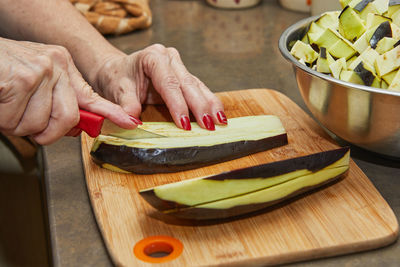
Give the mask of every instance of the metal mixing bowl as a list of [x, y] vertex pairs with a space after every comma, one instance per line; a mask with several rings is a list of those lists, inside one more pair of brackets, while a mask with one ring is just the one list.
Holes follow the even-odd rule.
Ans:
[[307, 26], [318, 17], [311, 17], [300, 21], [286, 29], [281, 36], [279, 42], [279, 48], [282, 54], [293, 66], [297, 84], [303, 99], [306, 105], [317, 121], [329, 131], [338, 137], [355, 145], [374, 152], [391, 157], [400, 158], [400, 92], [392, 91], [354, 84], [336, 79], [331, 76], [317, 72], [302, 64], [290, 54], [288, 47], [291, 42], [300, 39], [305, 33]]

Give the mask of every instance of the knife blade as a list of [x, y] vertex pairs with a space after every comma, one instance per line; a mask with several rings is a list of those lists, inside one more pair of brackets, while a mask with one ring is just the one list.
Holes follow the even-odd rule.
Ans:
[[125, 129], [118, 126], [109, 120], [106, 119], [101, 115], [84, 110], [79, 109], [80, 116], [80, 120], [78, 124], [75, 128], [77, 128], [87, 133], [91, 137], [95, 138], [101, 134], [104, 135], [108, 135], [130, 140], [142, 138], [155, 138], [166, 137], [163, 135], [157, 134], [140, 128], [140, 127], [133, 129]]

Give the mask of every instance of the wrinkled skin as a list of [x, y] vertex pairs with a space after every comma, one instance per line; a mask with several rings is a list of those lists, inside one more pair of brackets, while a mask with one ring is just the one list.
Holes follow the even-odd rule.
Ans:
[[92, 88], [86, 83], [79, 72], [73, 64], [71, 56], [65, 48], [28, 42], [21, 42], [0, 38], [0, 56], [1, 60], [0, 67], [0, 131], [5, 134], [19, 136], [29, 135], [40, 144], [48, 144], [52, 143], [68, 133], [75, 135], [76, 131], [69, 132], [79, 121], [79, 107], [92, 111], [112, 119], [122, 127], [135, 129], [136, 125], [132, 122], [129, 116], [121, 107], [106, 100], [93, 92]]
[[[141, 112], [141, 104], [145, 103], [152, 104], [156, 104], [163, 100], [167, 106], [177, 126], [182, 128], [181, 119], [184, 116], [189, 117], [189, 110], [192, 111], [197, 121], [203, 128], [207, 128], [203, 120], [205, 116], [209, 115], [212, 119], [212, 123], [219, 124], [226, 124], [219, 119], [217, 113], [223, 111], [223, 106], [219, 99], [196, 77], [188, 72], [181, 59], [177, 50], [173, 48], [167, 48], [159, 44], [155, 44], [130, 55], [114, 55], [108, 58], [98, 69], [95, 80], [93, 84], [100, 94], [114, 102], [120, 104], [126, 112], [137, 118]], [[150, 83], [152, 89], [148, 90]]]

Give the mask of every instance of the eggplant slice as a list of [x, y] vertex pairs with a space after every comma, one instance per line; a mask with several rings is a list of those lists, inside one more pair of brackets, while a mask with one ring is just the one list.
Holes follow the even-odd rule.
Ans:
[[230, 119], [227, 126], [216, 126], [216, 131], [209, 131], [201, 128], [193, 122], [191, 131], [185, 131], [178, 128], [171, 122], [145, 122], [139, 127], [147, 132], [163, 136], [155, 138], [141, 138], [133, 139], [121, 133], [117, 136], [103, 135], [97, 137], [92, 147], [91, 156], [95, 163], [105, 168], [116, 171], [144, 174], [175, 172], [197, 168], [238, 158], [288, 144], [286, 131], [278, 117], [271, 115], [260, 115], [234, 118]]
[[197, 178], [164, 185], [140, 191], [141, 196], [152, 206], [163, 213], [179, 218], [194, 220], [207, 220], [228, 218], [256, 211], [273, 205], [336, 180], [348, 171], [349, 166], [350, 152], [349, 148], [341, 148], [310, 155], [241, 169], [210, 176]]

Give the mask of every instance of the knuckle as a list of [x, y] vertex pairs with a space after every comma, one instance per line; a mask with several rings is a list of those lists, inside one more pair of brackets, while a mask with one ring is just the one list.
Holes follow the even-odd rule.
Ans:
[[187, 74], [184, 76], [182, 81], [183, 85], [187, 86], [191, 86], [196, 85], [198, 84], [196, 79], [191, 75], [189, 74]]
[[66, 61], [70, 60], [71, 57], [68, 51], [65, 47], [61, 46], [51, 45], [47, 50], [48, 55], [52, 58], [58, 60]]
[[157, 52], [166, 53], [166, 47], [164, 45], [160, 44], [154, 44], [150, 46], [149, 45], [148, 50]]
[[37, 57], [37, 65], [40, 69], [40, 73], [43, 74], [48, 75], [52, 75], [53, 71], [53, 60], [47, 55], [41, 55]]
[[179, 57], [179, 53], [177, 49], [173, 47], [168, 47], [167, 50], [170, 55], [174, 57]]
[[162, 87], [168, 90], [174, 90], [178, 89], [180, 84], [177, 78], [173, 76], [168, 76], [164, 78], [162, 83]]
[[20, 89], [28, 93], [34, 90], [35, 90], [36, 86], [40, 80], [41, 78], [41, 76], [33, 70], [28, 68], [20, 68], [18, 72], [19, 72], [18, 82], [20, 83], [21, 87]]

